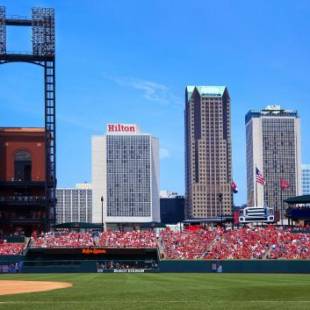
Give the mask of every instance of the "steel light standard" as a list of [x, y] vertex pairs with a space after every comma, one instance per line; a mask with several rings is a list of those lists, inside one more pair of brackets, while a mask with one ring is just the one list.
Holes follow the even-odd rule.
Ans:
[[280, 192], [281, 196], [280, 194], [281, 204], [281, 226], [283, 226], [283, 190], [281, 186], [281, 191]]
[[221, 217], [221, 225], [223, 221], [223, 202], [222, 204], [223, 200], [223, 193], [218, 193], [218, 201], [220, 205], [220, 210], [221, 214], [220, 219]]
[[102, 195], [101, 198], [101, 206], [102, 214], [101, 219], [102, 229], [102, 233], [104, 231], [103, 216], [103, 205], [104, 199]]

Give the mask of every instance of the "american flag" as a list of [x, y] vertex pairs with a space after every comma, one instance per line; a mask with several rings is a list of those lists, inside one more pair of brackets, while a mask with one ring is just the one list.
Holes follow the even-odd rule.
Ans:
[[231, 184], [231, 188], [233, 192], [234, 193], [238, 193], [238, 189], [237, 185], [233, 180]]
[[265, 179], [264, 177], [258, 168], [256, 166], [256, 182], [262, 185], [265, 185]]

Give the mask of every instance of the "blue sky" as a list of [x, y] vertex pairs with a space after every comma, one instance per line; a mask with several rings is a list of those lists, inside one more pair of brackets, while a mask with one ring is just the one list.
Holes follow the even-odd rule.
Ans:
[[[304, 164], [310, 162], [310, 140], [308, 136], [310, 129], [309, 105], [310, 101], [309, 73], [310, 69], [310, 2], [306, 0], [288, 1], [193, 0], [189, 1], [175, 0], [112, 0], [89, 0], [35, 1], [1, 0], [1, 4], [7, 6], [7, 15], [30, 15], [32, 6], [54, 7], [56, 11], [57, 59], [57, 165], [58, 185], [68, 187], [80, 182], [91, 180], [91, 135], [104, 134], [106, 123], [112, 122], [137, 123], [144, 131], [159, 137], [161, 146], [161, 188], [184, 193], [184, 130], [183, 125], [184, 91], [186, 85], [227, 85], [232, 99], [233, 176], [239, 187], [239, 193], [234, 197], [237, 205], [246, 201], [245, 131], [244, 116], [249, 109], [260, 109], [269, 104], [279, 104], [288, 109], [297, 109], [301, 117], [302, 135], [302, 155]], [[43, 82], [39, 67], [22, 64], [0, 65], [0, 126], [43, 126]], [[14, 51], [30, 50], [30, 30], [10, 28], [8, 34], [8, 49]]]

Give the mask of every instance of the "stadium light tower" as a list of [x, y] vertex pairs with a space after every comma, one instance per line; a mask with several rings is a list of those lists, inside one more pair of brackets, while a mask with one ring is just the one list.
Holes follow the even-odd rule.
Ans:
[[101, 199], [101, 227], [103, 233], [104, 231], [104, 224], [103, 215], [104, 209], [103, 205], [104, 199], [102, 195], [100, 201]]
[[[46, 147], [46, 177], [45, 186], [47, 198], [46, 201], [49, 212], [49, 226], [55, 223], [56, 187], [56, 121], [55, 74], [55, 26], [54, 9], [48, 8], [32, 8], [32, 18], [20, 17], [16, 17], [6, 18], [6, 10], [4, 6], [0, 6], [0, 64], [19, 62], [31, 63], [42, 67], [44, 76], [44, 115]], [[32, 53], [22, 53], [7, 51], [6, 32], [7, 26], [28, 27], [32, 27]]]

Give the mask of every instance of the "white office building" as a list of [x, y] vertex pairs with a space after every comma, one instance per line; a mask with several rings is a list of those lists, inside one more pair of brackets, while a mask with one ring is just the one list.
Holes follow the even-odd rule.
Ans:
[[136, 125], [128, 124], [107, 124], [107, 134], [103, 136], [92, 136], [92, 175], [93, 197], [93, 223], [118, 224], [130, 223], [134, 224], [152, 222], [160, 222], [159, 176], [159, 143], [157, 139], [148, 134], [141, 133]]
[[91, 223], [92, 219], [92, 193], [91, 184], [87, 183], [76, 184], [76, 188], [60, 188], [56, 190], [57, 203], [56, 206], [56, 223], [58, 224], [72, 222], [86, 222]]
[[[249, 111], [246, 115], [245, 119], [246, 129], [246, 145], [247, 167], [247, 186], [248, 206], [264, 207], [268, 207], [279, 211], [281, 207], [281, 201], [301, 193], [301, 172], [300, 165], [301, 161], [300, 126], [300, 120], [296, 111], [286, 110], [277, 105], [271, 105], [260, 111]], [[256, 181], [257, 173], [257, 168], [265, 180], [265, 185], [260, 184]], [[283, 179], [289, 186], [281, 192], [280, 183]]]

